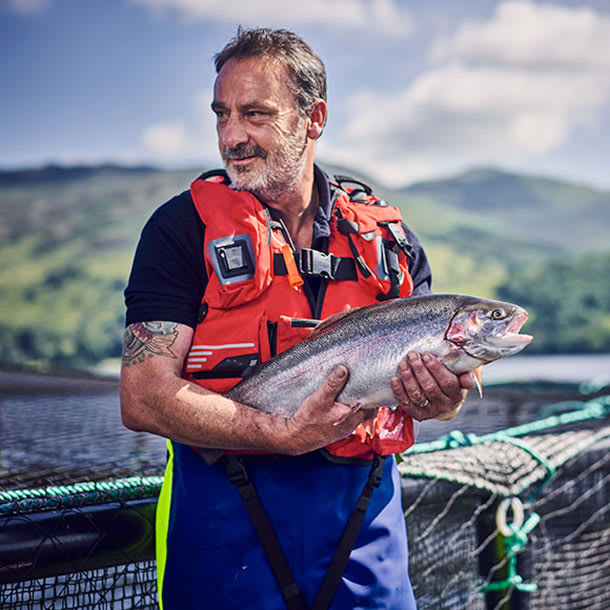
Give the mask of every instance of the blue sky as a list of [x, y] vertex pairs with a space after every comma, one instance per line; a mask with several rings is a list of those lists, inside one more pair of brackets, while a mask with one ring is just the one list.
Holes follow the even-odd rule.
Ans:
[[329, 122], [318, 147], [319, 159], [351, 166], [393, 186], [456, 173], [475, 166], [490, 165], [523, 172], [544, 174], [610, 188], [610, 7], [608, 0], [535, 2], [531, 0], [308, 0], [304, 2], [219, 0], [0, 0], [0, 167], [9, 168], [50, 163], [145, 162], [167, 167], [208, 167], [218, 165], [213, 116], [209, 107], [214, 76], [212, 57], [234, 33], [238, 25], [284, 27], [298, 32], [319, 54], [327, 66], [329, 86]]

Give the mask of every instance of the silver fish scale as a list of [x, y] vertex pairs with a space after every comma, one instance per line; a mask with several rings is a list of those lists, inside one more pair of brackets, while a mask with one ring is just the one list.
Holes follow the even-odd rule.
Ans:
[[494, 302], [463, 295], [428, 295], [389, 301], [354, 310], [271, 360], [260, 365], [245, 379], [227, 393], [230, 398], [272, 414], [285, 417], [291, 416], [305, 399], [319, 387], [337, 365], [344, 364], [350, 372], [349, 380], [337, 400], [348, 404], [359, 403], [363, 405], [396, 404], [390, 388], [390, 378], [396, 374], [397, 365], [408, 351], [431, 352], [440, 357], [450, 351], [450, 344], [444, 338], [447, 327], [457, 311], [465, 307], [487, 304], [491, 307]]

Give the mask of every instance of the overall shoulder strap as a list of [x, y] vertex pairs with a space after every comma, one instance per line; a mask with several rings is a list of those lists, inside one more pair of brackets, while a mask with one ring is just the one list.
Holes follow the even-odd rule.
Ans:
[[[244, 461], [239, 455], [228, 454], [224, 457], [227, 473], [232, 483], [237, 487], [278, 583], [288, 610], [308, 610], [305, 602], [299, 590], [282, 548], [253, 485], [248, 476]], [[348, 563], [350, 555], [359, 533], [374, 490], [380, 485], [386, 456], [381, 456], [376, 454], [370, 469], [369, 475], [347, 524], [311, 610], [327, 610], [330, 606]]]
[[230, 481], [235, 485], [240, 494], [258, 537], [261, 543], [279, 586], [288, 610], [307, 610], [307, 607], [295, 581], [292, 572], [276, 535], [253, 485], [248, 476], [243, 459], [237, 455], [230, 454], [225, 457], [225, 464]]

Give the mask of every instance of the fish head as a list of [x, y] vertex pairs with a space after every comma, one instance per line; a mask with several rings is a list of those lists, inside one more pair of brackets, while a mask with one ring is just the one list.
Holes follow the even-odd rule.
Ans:
[[518, 333], [527, 320], [528, 316], [526, 310], [519, 306], [509, 303], [480, 299], [474, 299], [457, 310], [452, 318], [445, 335], [445, 339], [449, 341], [455, 349], [460, 349], [483, 364], [491, 362], [500, 358], [513, 355], [519, 352], [533, 340], [533, 336]]

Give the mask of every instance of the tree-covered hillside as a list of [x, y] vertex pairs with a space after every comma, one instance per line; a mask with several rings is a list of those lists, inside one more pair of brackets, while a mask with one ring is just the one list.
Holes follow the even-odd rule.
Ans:
[[610, 351], [610, 249], [602, 253], [568, 257], [530, 268], [524, 268], [511, 276], [510, 280], [498, 287], [497, 293], [500, 298], [519, 303], [531, 313], [528, 328], [535, 334], [537, 351], [562, 353], [567, 352]]
[[[124, 315], [123, 292], [140, 230], [152, 211], [175, 193], [187, 188], [199, 171], [160, 171], [150, 167], [130, 168], [111, 166], [66, 168], [54, 167], [0, 173], [0, 304], [3, 314], [0, 324], [0, 360], [7, 362], [34, 362], [78, 366], [120, 356]], [[527, 351], [610, 351], [609, 243], [610, 225], [610, 194], [570, 184], [482, 169], [449, 180], [424, 183], [399, 191], [375, 187], [378, 194], [402, 209], [405, 217], [421, 239], [432, 262], [436, 292], [462, 292], [491, 297], [498, 296], [524, 305], [532, 313], [526, 329], [537, 337]]]
[[48, 168], [44, 170], [0, 173], [0, 302], [3, 314], [0, 324], [1, 360], [13, 362], [49, 362], [55, 365], [79, 365], [95, 363], [105, 358], [120, 356], [124, 315], [123, 293], [140, 230], [151, 212], [160, 204], [178, 191], [186, 189], [198, 172], [160, 172], [149, 168], [129, 169], [108, 166], [96, 168]]

